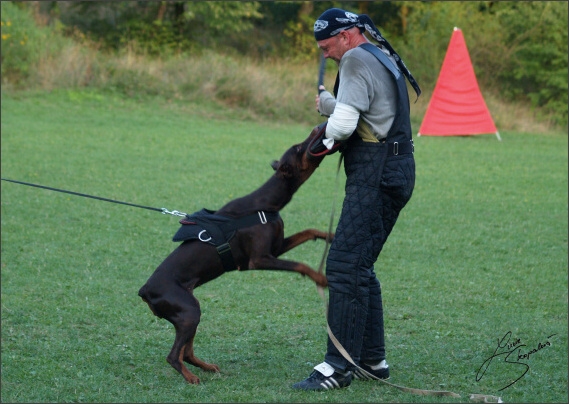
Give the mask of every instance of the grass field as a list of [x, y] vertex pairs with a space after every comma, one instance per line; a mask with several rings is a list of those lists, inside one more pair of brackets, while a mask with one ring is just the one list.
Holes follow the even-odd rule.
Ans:
[[[383, 286], [388, 357], [392, 370], [391, 382], [406, 387], [452, 391], [462, 395], [460, 399], [411, 395], [379, 383], [354, 381], [350, 388], [322, 393], [297, 392], [290, 385], [306, 377], [323, 358], [326, 336], [324, 306], [312, 282], [295, 274], [258, 271], [228, 274], [195, 290], [204, 312], [195, 342], [197, 356], [221, 366], [220, 375], [195, 370], [203, 384], [191, 387], [164, 361], [174, 338], [172, 325], [153, 316], [136, 292], [176, 244], [170, 241], [178, 226], [178, 218], [151, 211], [5, 182], [1, 183], [1, 333], [2, 339], [1, 402], [467, 402], [471, 393], [499, 395], [506, 402], [566, 402], [568, 393], [567, 194], [567, 134], [501, 133], [502, 143], [493, 136], [436, 138], [416, 137], [417, 186], [375, 267]], [[3, 177], [149, 206], [192, 213], [204, 207], [214, 209], [257, 188], [273, 174], [269, 163], [310, 133], [310, 126], [242, 121], [237, 111], [220, 111], [209, 105], [188, 105], [122, 98], [86, 90], [2, 95], [1, 138], [1, 169]], [[333, 203], [337, 157], [329, 157], [282, 211], [286, 235], [310, 227], [326, 229]], [[291, 251], [285, 256], [317, 267], [325, 244], [314, 241]], [[340, 179], [338, 207], [344, 185]]]

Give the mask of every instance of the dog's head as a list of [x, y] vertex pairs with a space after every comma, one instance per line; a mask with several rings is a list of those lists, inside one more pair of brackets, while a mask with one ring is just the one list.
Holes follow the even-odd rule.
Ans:
[[328, 153], [312, 153], [315, 143], [320, 143], [326, 128], [326, 122], [313, 129], [307, 138], [301, 143], [294, 145], [286, 151], [280, 159], [271, 163], [272, 168], [275, 170], [275, 175], [295, 182], [298, 187], [308, 179], [320, 164], [321, 162]]

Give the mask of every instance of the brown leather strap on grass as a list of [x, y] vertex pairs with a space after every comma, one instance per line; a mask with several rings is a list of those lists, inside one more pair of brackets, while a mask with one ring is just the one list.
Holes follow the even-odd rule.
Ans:
[[[456, 393], [448, 391], [443, 391], [431, 390], [412, 388], [396, 385], [379, 378], [370, 373], [358, 366], [336, 338], [330, 328], [329, 324], [327, 322], [327, 329], [328, 335], [336, 348], [341, 353], [344, 358], [370, 378], [376, 380], [405, 392], [418, 395], [445, 396], [455, 397], [460, 398], [461, 396]], [[321, 291], [320, 296], [324, 296], [324, 291], [320, 286]], [[328, 306], [326, 303], [326, 319], [328, 312]]]

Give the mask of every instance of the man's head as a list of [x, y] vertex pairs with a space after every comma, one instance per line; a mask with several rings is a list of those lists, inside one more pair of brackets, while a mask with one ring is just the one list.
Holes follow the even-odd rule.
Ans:
[[421, 93], [420, 87], [403, 62], [400, 57], [385, 38], [381, 34], [368, 15], [364, 14], [359, 15], [337, 8], [332, 8], [325, 11], [314, 23], [314, 33], [318, 46], [323, 52], [324, 57], [332, 59], [338, 63], [346, 52], [368, 41], [363, 33], [367, 31], [369, 35], [390, 53], [393, 57], [398, 67], [409, 81], [416, 92], [417, 98]]
[[338, 8], [327, 9], [314, 23], [314, 34], [319, 48], [323, 51], [324, 57], [332, 59], [338, 63], [345, 52], [357, 46], [363, 42], [367, 41], [363, 34], [364, 29], [360, 23], [358, 15]]

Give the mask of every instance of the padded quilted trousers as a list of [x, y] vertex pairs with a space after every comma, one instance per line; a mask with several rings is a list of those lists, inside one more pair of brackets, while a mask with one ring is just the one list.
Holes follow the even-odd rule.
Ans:
[[[343, 152], [346, 177], [345, 197], [340, 218], [327, 260], [326, 265], [329, 293], [329, 305], [328, 322], [332, 332], [356, 363], [382, 361], [385, 357], [385, 350], [382, 301], [380, 283], [374, 271], [374, 265], [401, 211], [411, 197], [415, 182], [415, 161], [412, 153], [395, 156], [387, 156], [388, 148], [386, 143], [367, 143], [356, 137]], [[349, 364], [329, 338], [325, 361], [339, 371], [349, 370]]]

